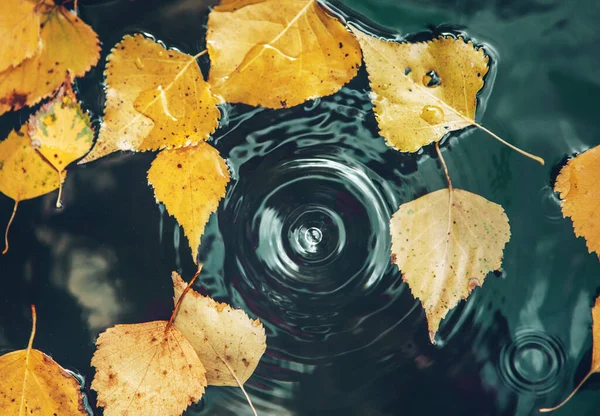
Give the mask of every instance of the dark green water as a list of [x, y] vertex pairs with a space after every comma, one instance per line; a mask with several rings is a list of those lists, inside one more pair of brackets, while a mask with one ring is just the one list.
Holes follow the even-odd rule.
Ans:
[[[442, 145], [455, 186], [481, 195], [505, 207], [513, 235], [505, 250], [502, 275], [492, 275], [443, 321], [436, 346], [429, 345], [425, 316], [389, 259], [388, 219], [400, 204], [445, 186], [445, 178], [430, 146], [419, 155], [405, 155], [388, 148], [377, 133], [364, 70], [338, 94], [287, 110], [270, 111], [241, 106], [223, 106], [223, 123], [212, 141], [229, 163], [233, 179], [217, 214], [211, 218], [200, 252], [205, 266], [198, 289], [246, 310], [266, 324], [269, 348], [247, 387], [262, 415], [537, 415], [537, 408], [553, 405], [565, 397], [589, 369], [591, 357], [590, 308], [600, 285], [600, 266], [597, 256], [588, 254], [583, 239], [575, 237], [569, 220], [564, 220], [552, 189], [554, 176], [566, 157], [600, 144], [598, 56], [600, 4], [592, 1], [511, 0], [449, 1], [347, 0], [330, 5], [337, 11], [387, 37], [414, 35], [424, 39], [431, 24], [440, 32], [461, 31], [485, 47], [493, 61], [477, 120], [509, 141], [547, 160], [543, 168], [476, 130], [453, 136]], [[36, 303], [39, 317], [35, 346], [52, 355], [60, 364], [83, 376], [93, 412], [96, 395], [88, 390], [93, 373], [89, 366], [97, 334], [113, 324], [168, 318], [171, 308], [170, 271], [176, 269], [189, 279], [195, 268], [181, 230], [156, 204], [145, 177], [152, 154], [116, 155], [69, 172], [62, 211], [54, 210], [55, 194], [22, 203], [11, 233], [11, 252], [0, 258], [0, 353], [25, 346], [30, 332], [29, 303]], [[190, 54], [202, 50], [209, 3], [201, 0], [167, 1], [80, 1], [82, 17], [100, 33], [105, 52], [126, 33], [143, 31]], [[186, 414], [209, 415], [251, 414], [236, 388], [209, 388], [202, 401]], [[597, 415], [600, 404], [600, 376], [594, 376], [558, 415]], [[103, 106], [100, 66], [80, 82], [81, 96], [97, 121]], [[26, 120], [26, 112], [0, 118], [1, 135]], [[4, 226], [12, 209], [12, 202], [0, 195], [0, 221]], [[300, 238], [311, 227], [320, 229], [319, 244]]]

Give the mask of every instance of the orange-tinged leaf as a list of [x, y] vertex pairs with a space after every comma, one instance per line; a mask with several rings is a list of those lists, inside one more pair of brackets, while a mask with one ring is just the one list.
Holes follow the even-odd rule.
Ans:
[[592, 317], [592, 356], [591, 369], [575, 388], [561, 403], [554, 407], [550, 408], [543, 408], [538, 410], [541, 412], [551, 412], [561, 407], [570, 400], [591, 375], [600, 372], [600, 296], [595, 299], [595, 304], [591, 311]]
[[[191, 289], [182, 302], [174, 324], [189, 341], [205, 366], [208, 385], [227, 386], [242, 386], [253, 373], [266, 349], [266, 337], [264, 328], [259, 320], [252, 320], [242, 309], [234, 309], [224, 303], [220, 303]], [[178, 300], [187, 285], [177, 273], [173, 271], [172, 276], [174, 287], [174, 302]]]
[[382, 40], [363, 33], [353, 27], [354, 32], [362, 48], [373, 94], [374, 109], [381, 133], [390, 145], [402, 151], [415, 152], [425, 145], [439, 140], [450, 131], [458, 130], [473, 124], [477, 103], [477, 94], [484, 85], [483, 78], [488, 71], [488, 59], [483, 50], [461, 38], [441, 37], [428, 42], [412, 43], [399, 43]]
[[[62, 176], [67, 166], [87, 153], [93, 144], [93, 132], [88, 114], [83, 111], [72, 88], [72, 83], [68, 79], [53, 100], [46, 104], [34, 115], [28, 120], [29, 132], [33, 145], [57, 171], [62, 191]], [[57, 206], [60, 206], [61, 192], [59, 192]]]
[[206, 384], [205, 370], [194, 349], [178, 329], [171, 325], [167, 328], [167, 321], [155, 321], [138, 324], [117, 325], [102, 333], [97, 340], [97, 349], [90, 364], [97, 368], [91, 387], [98, 392], [98, 405], [104, 408], [104, 415], [158, 415], [162, 416], [179, 415], [190, 405], [198, 401], [204, 393]]
[[198, 146], [173, 150], [165, 150], [159, 153], [148, 171], [148, 180], [154, 189], [156, 200], [164, 204], [169, 214], [174, 216], [184, 230], [189, 242], [194, 260], [197, 261], [198, 248], [202, 234], [212, 212], [216, 211], [220, 200], [225, 196], [226, 186], [230, 179], [229, 171], [225, 162], [220, 156], [217, 150], [203, 141]]
[[561, 170], [556, 180], [555, 191], [560, 193], [562, 201], [562, 212], [565, 217], [571, 217], [576, 236], [585, 238], [589, 253], [594, 252], [600, 256], [600, 194], [598, 186], [598, 181], [600, 177], [600, 146], [597, 146], [570, 160]]
[[84, 415], [88, 414], [83, 405], [80, 385], [77, 380], [50, 357], [37, 349], [32, 348], [36, 327], [36, 318], [35, 309], [32, 305], [33, 323], [31, 335], [27, 348], [0, 356], [0, 414], [5, 415]]
[[211, 60], [209, 83], [213, 86], [214, 92], [228, 102], [275, 108], [291, 107], [310, 99], [333, 94], [354, 77], [360, 65], [361, 54], [358, 43], [340, 22], [326, 13], [314, 0], [235, 0], [223, 2], [210, 13], [208, 23], [207, 46]]
[[491, 202], [478, 195], [460, 189], [442, 189], [402, 205], [392, 218], [390, 224], [390, 230], [392, 238], [392, 259], [403, 274], [403, 279], [409, 286], [414, 296], [420, 300], [426, 313], [431, 341], [433, 342], [441, 320], [462, 300], [467, 298], [474, 287], [481, 286], [488, 272], [500, 269], [504, 246], [510, 240], [510, 230], [507, 216], [501, 206]]
[[12, 216], [7, 226], [5, 234], [5, 248], [3, 255], [8, 251], [8, 232], [20, 201], [37, 197], [48, 193], [58, 188], [60, 183], [55, 171], [49, 164], [45, 162], [32, 145], [27, 126], [23, 125], [19, 132], [12, 131], [6, 139], [0, 143], [0, 192], [16, 201]]
[[92, 151], [79, 163], [86, 163], [120, 150], [139, 151], [179, 147], [193, 145], [206, 140], [217, 127], [220, 113], [208, 84], [204, 80], [195, 57], [173, 50], [168, 50], [158, 43], [141, 35], [125, 36], [108, 57], [108, 64], [105, 72], [107, 88], [106, 92], [107, 98], [104, 117], [98, 140]]
[[32, 1], [16, 0], [3, 0], [3, 10], [0, 14], [0, 39], [2, 39], [2, 46], [0, 49], [0, 71], [4, 71], [8, 68], [15, 66], [27, 58], [31, 57], [38, 52], [40, 45], [40, 16], [36, 7], [36, 3]]
[[67, 73], [74, 77], [80, 77], [96, 64], [99, 58], [100, 47], [97, 35], [91, 28], [72, 13], [62, 6], [50, 7], [51, 11], [41, 17], [42, 26], [40, 35], [42, 46], [36, 55], [24, 60], [14, 68], [10, 68], [0, 73], [0, 114], [34, 104], [51, 94], [59, 88], [63, 82]]

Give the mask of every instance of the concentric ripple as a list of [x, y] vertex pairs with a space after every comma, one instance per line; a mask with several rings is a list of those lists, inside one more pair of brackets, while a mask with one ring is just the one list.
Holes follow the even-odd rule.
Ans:
[[501, 352], [498, 367], [499, 373], [504, 383], [514, 391], [520, 394], [529, 393], [539, 396], [545, 395], [557, 387], [562, 379], [565, 363], [565, 353], [562, 345], [559, 340], [542, 332], [527, 330], [517, 332], [513, 342], [505, 347]]
[[[324, 360], [362, 348], [374, 342], [416, 309], [417, 304], [401, 281], [401, 274], [390, 262], [389, 218], [401, 203], [413, 199], [424, 185], [414, 178], [416, 167], [415, 158], [390, 149], [382, 139], [373, 135], [375, 124], [367, 94], [349, 89], [335, 96], [312, 103], [308, 108], [301, 107], [275, 112], [252, 110], [251, 124], [245, 114], [226, 114], [229, 121], [226, 140], [216, 140], [221, 153], [228, 158], [235, 180], [219, 213], [219, 225], [225, 247], [224, 272], [230, 295], [243, 301], [245, 308], [261, 318], [270, 332], [270, 345], [286, 356], [307, 363]], [[391, 314], [384, 319], [377, 314]], [[401, 295], [405, 301], [396, 302]]]

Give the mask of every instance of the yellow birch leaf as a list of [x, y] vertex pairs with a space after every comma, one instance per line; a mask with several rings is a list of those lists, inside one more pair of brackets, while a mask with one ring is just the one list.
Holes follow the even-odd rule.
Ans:
[[279, 108], [295, 106], [307, 100], [332, 94], [336, 92], [355, 76], [360, 65], [361, 56], [359, 44], [340, 22], [326, 13], [315, 0], [235, 0], [224, 1], [209, 14], [207, 38], [207, 46], [211, 60], [209, 80], [216, 95], [222, 96], [225, 101], [274, 108]]
[[220, 200], [225, 196], [226, 186], [230, 179], [229, 171], [225, 162], [220, 156], [217, 150], [203, 141], [198, 146], [173, 150], [165, 150], [159, 153], [148, 171], [148, 182], [154, 189], [156, 200], [164, 204], [169, 214], [173, 216], [183, 228], [192, 251], [193, 259], [197, 262], [198, 247], [206, 224], [212, 212], [216, 211]]
[[407, 283], [415, 297], [420, 300], [426, 314], [432, 344], [441, 320], [462, 300], [467, 298], [474, 287], [481, 286], [488, 272], [500, 268], [504, 246], [510, 240], [510, 229], [507, 216], [500, 205], [493, 203], [478, 195], [460, 189], [442, 189], [401, 205], [399, 209], [393, 216], [390, 223], [392, 260], [403, 274], [403, 280]]
[[[242, 386], [253, 373], [266, 349], [266, 337], [264, 329], [259, 320], [251, 320], [244, 311], [216, 301], [195, 291], [190, 290], [182, 302], [174, 324], [189, 341], [205, 366], [208, 385], [227, 386]], [[187, 285], [177, 273], [173, 271], [172, 276], [174, 287], [174, 302], [177, 302]]]
[[194, 57], [174, 50], [168, 50], [158, 43], [141, 35], [125, 36], [121, 42], [117, 44], [109, 56], [106, 71], [107, 98], [103, 123], [101, 127], [98, 140], [92, 151], [79, 163], [86, 163], [120, 150], [127, 151], [144, 151], [195, 145], [208, 139], [217, 127], [220, 113], [208, 84], [204, 80], [196, 60], [200, 54]]
[[446, 134], [473, 124], [477, 103], [477, 94], [484, 85], [483, 78], [488, 71], [488, 59], [483, 50], [461, 38], [441, 37], [428, 42], [412, 43], [399, 43], [382, 40], [363, 33], [353, 27], [353, 31], [359, 41], [363, 52], [373, 94], [372, 100], [381, 135], [385, 138], [390, 145], [404, 152], [415, 152], [425, 145], [439, 140]]
[[0, 192], [4, 194], [15, 201], [13, 212], [6, 229], [5, 236], [5, 248], [2, 254], [8, 252], [8, 231], [16, 213], [19, 202], [23, 200], [30, 199], [49, 193], [58, 188], [60, 183], [55, 171], [40, 155], [32, 145], [27, 126], [23, 125], [19, 132], [12, 131], [6, 139], [0, 143]]
[[562, 201], [562, 212], [565, 217], [571, 217], [576, 236], [585, 238], [588, 250], [600, 256], [600, 193], [597, 183], [600, 177], [600, 146], [597, 146], [570, 160], [561, 170], [556, 180], [555, 191], [560, 193]]
[[40, 16], [38, 12], [36, 3], [32, 1], [16, 0], [3, 0], [3, 10], [0, 14], [0, 39], [2, 39], [2, 45], [0, 49], [0, 72], [15, 66], [25, 59], [31, 57], [37, 53], [40, 46]]
[[67, 166], [87, 153], [93, 144], [93, 131], [88, 114], [83, 111], [72, 88], [72, 83], [68, 79], [54, 99], [45, 105], [34, 115], [29, 119], [29, 133], [34, 147], [43, 155], [47, 162], [55, 168], [58, 174], [60, 186], [56, 207], [60, 207], [62, 191], [62, 176]]
[[185, 337], [172, 325], [167, 328], [168, 321], [155, 321], [138, 324], [118, 325], [110, 328], [99, 336], [91, 363], [97, 370], [91, 386], [98, 394], [98, 405], [104, 408], [104, 415], [158, 415], [162, 416], [179, 415], [190, 405], [198, 401], [204, 393], [206, 384], [205, 369], [193, 348]]
[[545, 408], [539, 409], [540, 413], [549, 412], [556, 410], [561, 407], [570, 400], [591, 375], [600, 372], [600, 296], [595, 299], [595, 304], [591, 311], [592, 317], [592, 356], [591, 369], [570, 394], [558, 405], [552, 408]]
[[72, 13], [62, 6], [47, 6], [43, 6], [51, 11], [42, 15], [41, 41], [42, 45], [37, 54], [23, 61], [13, 68], [0, 72], [0, 114], [34, 104], [53, 93], [60, 87], [68, 73], [73, 77], [80, 77], [96, 64], [99, 58], [100, 47], [97, 35], [91, 28]]
[[32, 347], [36, 329], [36, 314], [35, 309], [32, 305], [33, 324], [29, 343], [26, 349], [8, 353], [0, 357], [0, 415], [28, 415], [32, 414], [45, 416], [60, 415], [88, 415], [83, 405], [80, 383], [50, 357], [42, 352]]

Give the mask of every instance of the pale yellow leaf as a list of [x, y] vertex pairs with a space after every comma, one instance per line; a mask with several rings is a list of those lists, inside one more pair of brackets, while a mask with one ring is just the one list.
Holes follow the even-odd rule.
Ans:
[[480, 196], [463, 190], [455, 189], [451, 192], [447, 189], [442, 189], [401, 205], [399, 209], [393, 216], [390, 223], [390, 230], [392, 238], [392, 260], [402, 272], [404, 281], [408, 284], [414, 296], [421, 301], [427, 317], [430, 336], [432, 342], [442, 320], [450, 310], [469, 295], [473, 288], [481, 286], [488, 272], [500, 269], [504, 246], [510, 240], [510, 230], [507, 216], [501, 206], [491, 202]]
[[399, 43], [382, 40], [363, 33], [357, 29], [352, 29], [358, 39], [362, 49], [372, 89], [374, 108], [381, 134], [390, 145], [402, 151], [415, 152], [425, 145], [439, 140], [447, 133], [473, 124], [477, 103], [477, 94], [484, 85], [483, 78], [488, 71], [488, 59], [483, 50], [459, 37], [440, 37], [429, 42], [409, 43]]
[[207, 44], [211, 62], [209, 81], [216, 95], [222, 96], [225, 101], [274, 108], [291, 107], [310, 99], [333, 94], [354, 77], [360, 65], [361, 53], [357, 42], [340, 22], [327, 14], [315, 0], [236, 0], [224, 1], [209, 14]]
[[164, 150], [157, 155], [148, 172], [148, 182], [154, 189], [156, 200], [164, 204], [168, 213], [173, 216], [183, 228], [191, 249], [193, 258], [197, 261], [198, 248], [205, 226], [213, 212], [218, 208], [219, 202], [225, 195], [227, 183], [230, 179], [228, 168], [224, 160], [220, 156], [217, 150], [203, 141], [198, 146], [173, 150]]
[[204, 80], [195, 57], [173, 50], [167, 50], [160, 44], [141, 35], [127, 36], [112, 49], [105, 73], [107, 86], [106, 93], [107, 98], [103, 122], [95, 148], [79, 163], [86, 163], [120, 150], [136, 151], [153, 150], [194, 145], [206, 140], [217, 127], [220, 113], [208, 84]]
[[[183, 300], [174, 324], [190, 342], [206, 368], [207, 381], [209, 385], [228, 386], [243, 385], [252, 374], [266, 349], [266, 338], [264, 328], [259, 320], [251, 320], [245, 312], [239, 309], [234, 309], [224, 303], [217, 302], [190, 289]], [[187, 285], [175, 271], [172, 275], [174, 287], [174, 302], [178, 300]]]
[[165, 332], [168, 321], [155, 321], [138, 324], [117, 325], [102, 333], [97, 340], [97, 349], [90, 364], [97, 368], [91, 387], [98, 392], [98, 405], [104, 408], [104, 415], [159, 416], [179, 416], [190, 405], [198, 401], [204, 393], [206, 384], [205, 369], [191, 345], [178, 329], [171, 325]]
[[571, 217], [576, 235], [585, 238], [589, 252], [594, 252], [600, 256], [600, 190], [598, 183], [600, 176], [600, 145], [585, 152], [570, 160], [561, 170], [556, 180], [555, 191], [560, 193], [562, 201], [562, 212], [565, 217]]

